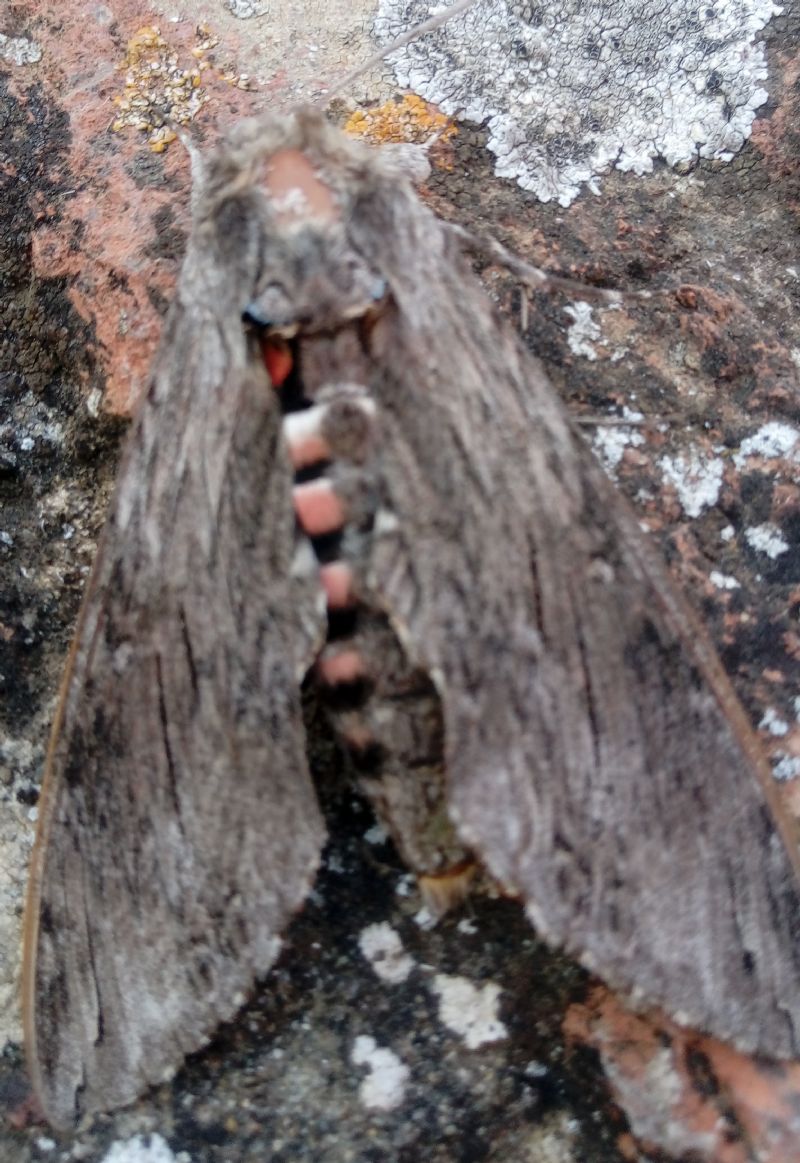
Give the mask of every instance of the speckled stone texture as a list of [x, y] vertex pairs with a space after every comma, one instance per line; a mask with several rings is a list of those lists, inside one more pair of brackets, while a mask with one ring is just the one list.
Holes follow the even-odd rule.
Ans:
[[[434, 928], [425, 928], [415, 887], [341, 777], [342, 759], [321, 727], [314, 734], [315, 768], [333, 840], [309, 904], [288, 931], [282, 959], [238, 1019], [175, 1077], [133, 1108], [64, 1136], [21, 1122], [25, 1087], [14, 998], [21, 896], [47, 725], [113, 472], [122, 422], [141, 388], [188, 230], [189, 162], [178, 144], [154, 153], [145, 130], [112, 131], [133, 35], [155, 24], [183, 69], [191, 68], [200, 39], [216, 38], [201, 79], [205, 98], [189, 130], [208, 143], [237, 115], [310, 91], [325, 74], [316, 60], [348, 62], [350, 34], [368, 28], [372, 13], [352, 5], [347, 22], [325, 28], [320, 8], [282, 7], [279, 21], [208, 0], [188, 22], [170, 21], [177, 11], [147, 3], [46, 4], [41, 0], [0, 12], [0, 241], [0, 713], [0, 1019], [8, 1041], [0, 1063], [0, 1091], [7, 1120], [0, 1132], [0, 1163], [63, 1159], [116, 1163], [348, 1163], [570, 1163], [650, 1160], [654, 1163], [792, 1163], [800, 1140], [800, 1066], [759, 1064], [655, 1016], [638, 1016], [575, 965], [541, 946], [514, 901], [477, 899]], [[765, 33], [769, 96], [741, 153], [727, 165], [703, 160], [682, 176], [659, 164], [645, 177], [611, 171], [597, 196], [582, 195], [564, 210], [495, 178], [484, 131], [463, 130], [440, 147], [424, 196], [440, 214], [497, 237], [530, 261], [585, 282], [650, 293], [613, 309], [553, 295], [528, 296], [497, 266], [482, 271], [489, 292], [516, 320], [610, 471], [668, 557], [675, 577], [711, 629], [726, 667], [761, 734], [788, 810], [800, 817], [800, 415], [798, 23], [790, 14], [773, 18]]]

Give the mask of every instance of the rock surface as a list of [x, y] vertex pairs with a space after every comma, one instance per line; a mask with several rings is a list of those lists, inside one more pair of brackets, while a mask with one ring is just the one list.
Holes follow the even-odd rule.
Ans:
[[[0, 1129], [0, 1161], [56, 1159], [121, 1162], [428, 1160], [432, 1163], [659, 1160], [790, 1163], [800, 1140], [800, 1067], [762, 1065], [656, 1018], [637, 1017], [573, 963], [543, 948], [513, 902], [480, 900], [431, 929], [422, 924], [416, 890], [360, 803], [338, 784], [331, 747], [321, 737], [315, 752], [332, 841], [315, 893], [286, 936], [285, 955], [237, 1020], [175, 1077], [131, 1109], [64, 1136], [38, 1126]], [[25, 1095], [15, 1000], [21, 897], [42, 759], [60, 673], [111, 481], [124, 417], [140, 393], [188, 230], [188, 162], [180, 146], [161, 147], [164, 113], [192, 107], [191, 132], [207, 142], [243, 113], [303, 97], [368, 52], [367, 6], [280, 5], [197, 3], [188, 21], [164, 3], [48, 4], [33, 1], [0, 14], [0, 323], [0, 499], [0, 669], [4, 693], [0, 761], [0, 1004], [7, 1043], [0, 1067], [5, 1109], [16, 1111]], [[761, 733], [788, 809], [800, 817], [800, 402], [798, 64], [798, 22], [788, 15], [773, 19], [765, 33], [769, 97], [742, 152], [727, 166], [704, 161], [682, 176], [661, 165], [644, 178], [612, 171], [597, 198], [583, 194], [566, 211], [494, 178], [484, 131], [465, 129], [439, 143], [425, 196], [442, 215], [494, 235], [532, 262], [586, 282], [651, 292], [614, 310], [539, 294], [529, 299], [499, 267], [483, 271], [488, 290], [519, 324], [607, 466], [663, 547], [674, 573], [713, 633], [724, 662]], [[347, 102], [388, 94], [378, 74], [360, 80]], [[140, 71], [152, 58], [163, 82], [153, 96]], [[145, 129], [110, 126], [140, 108]]]

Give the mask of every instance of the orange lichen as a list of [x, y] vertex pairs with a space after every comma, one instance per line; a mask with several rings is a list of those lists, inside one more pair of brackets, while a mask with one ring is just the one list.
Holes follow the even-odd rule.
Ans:
[[128, 42], [125, 58], [119, 68], [125, 71], [124, 91], [113, 99], [119, 110], [111, 128], [116, 132], [129, 127], [146, 133], [150, 149], [161, 153], [176, 136], [173, 126], [188, 124], [206, 101], [201, 82], [201, 71], [205, 64], [204, 53], [216, 43], [203, 27], [197, 28], [199, 57], [187, 68], [179, 66], [177, 53], [170, 47], [157, 26], [148, 25], [140, 28]]
[[455, 124], [432, 105], [413, 94], [408, 94], [399, 100], [392, 100], [369, 110], [358, 110], [351, 115], [344, 127], [345, 131], [352, 136], [364, 138], [376, 144], [396, 143], [401, 142], [424, 143], [435, 137], [441, 142], [450, 139], [458, 132]]
[[[119, 67], [125, 74], [124, 91], [112, 99], [118, 108], [118, 114], [111, 127], [116, 133], [126, 128], [133, 128], [145, 133], [152, 152], [162, 152], [176, 137], [175, 127], [188, 124], [208, 99], [203, 83], [203, 73], [214, 66], [213, 58], [208, 55], [219, 43], [207, 26], [200, 24], [195, 29], [195, 43], [189, 50], [189, 59], [182, 65], [177, 51], [164, 39], [158, 26], [150, 25], [141, 27], [128, 42], [124, 59]], [[229, 68], [217, 67], [215, 71], [221, 79], [240, 88], [253, 88], [253, 83], [246, 74], [237, 74]]]

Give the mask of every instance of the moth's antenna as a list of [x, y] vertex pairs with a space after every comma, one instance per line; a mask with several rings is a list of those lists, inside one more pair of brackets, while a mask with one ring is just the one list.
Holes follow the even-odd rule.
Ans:
[[[334, 85], [324, 97], [324, 105], [328, 104], [332, 98], [353, 84], [360, 76], [382, 62], [389, 56], [413, 41], [438, 28], [452, 18], [473, 5], [478, 0], [458, 0], [455, 4], [442, 9], [433, 16], [402, 35], [370, 57], [367, 61], [345, 76], [341, 81]], [[323, 98], [319, 98], [318, 104], [323, 104]]]
[[189, 155], [191, 179], [191, 208], [193, 213], [198, 203], [198, 195], [203, 186], [207, 170], [205, 156], [186, 130], [176, 123], [170, 126], [180, 143]]

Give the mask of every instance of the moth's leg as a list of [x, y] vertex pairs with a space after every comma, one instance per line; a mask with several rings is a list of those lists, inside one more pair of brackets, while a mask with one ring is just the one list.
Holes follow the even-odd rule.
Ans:
[[622, 292], [596, 286], [574, 279], [554, 274], [528, 263], [502, 245], [499, 241], [488, 235], [478, 235], [456, 224], [447, 224], [445, 229], [460, 240], [465, 249], [504, 266], [520, 282], [534, 290], [558, 291], [573, 296], [598, 300], [617, 307], [626, 297], [651, 297], [648, 291]]

